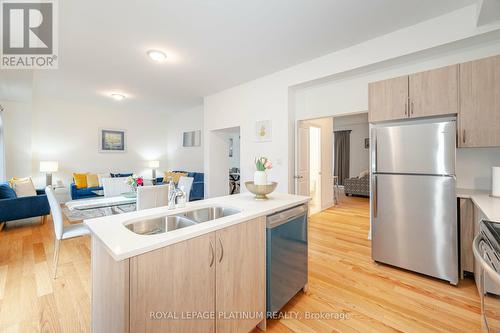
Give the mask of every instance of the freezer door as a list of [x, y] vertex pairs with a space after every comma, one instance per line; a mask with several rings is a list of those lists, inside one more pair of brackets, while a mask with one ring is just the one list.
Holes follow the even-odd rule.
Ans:
[[451, 175], [455, 174], [456, 123], [456, 121], [443, 121], [442, 122], [426, 123], [415, 123], [411, 122], [403, 125], [389, 126], [380, 126], [372, 129], [372, 137], [375, 142], [372, 145], [372, 156], [374, 159], [372, 166], [373, 172], [382, 173], [397, 173]]
[[458, 283], [458, 261], [457, 204], [454, 177], [405, 175], [395, 175], [379, 174], [372, 177], [372, 258], [377, 261], [446, 280], [454, 284]]

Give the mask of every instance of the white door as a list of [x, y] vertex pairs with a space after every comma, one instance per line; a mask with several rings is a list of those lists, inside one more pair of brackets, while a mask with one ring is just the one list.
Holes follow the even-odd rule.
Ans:
[[309, 125], [303, 122], [299, 122], [297, 140], [297, 168], [295, 177], [296, 179], [296, 194], [306, 196], [310, 195], [309, 168]]

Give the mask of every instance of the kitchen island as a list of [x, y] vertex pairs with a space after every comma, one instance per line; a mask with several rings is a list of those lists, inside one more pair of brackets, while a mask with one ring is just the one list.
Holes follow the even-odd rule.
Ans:
[[[256, 326], [265, 329], [266, 294], [266, 216], [308, 202], [308, 197], [274, 193], [267, 201], [257, 201], [248, 193], [216, 198], [188, 203], [185, 208], [170, 210], [164, 207], [99, 218], [85, 221], [92, 233], [92, 328], [94, 332], [154, 332], [158, 331], [187, 332], [249, 332]], [[191, 223], [189, 217], [193, 220], [199, 219], [204, 222]], [[159, 228], [147, 228], [152, 224]], [[198, 217], [193, 211], [201, 212]], [[157, 222], [163, 220], [163, 227]]]

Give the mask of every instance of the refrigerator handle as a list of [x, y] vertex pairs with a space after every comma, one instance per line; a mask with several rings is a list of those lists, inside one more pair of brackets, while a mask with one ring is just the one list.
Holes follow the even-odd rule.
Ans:
[[377, 218], [378, 210], [378, 192], [377, 175], [375, 174], [373, 175], [372, 176], [372, 212], [373, 218]]
[[371, 138], [370, 142], [371, 150], [371, 169], [372, 173], [378, 172], [377, 171], [377, 149], [378, 149], [376, 132], [376, 128], [372, 128], [371, 131]]

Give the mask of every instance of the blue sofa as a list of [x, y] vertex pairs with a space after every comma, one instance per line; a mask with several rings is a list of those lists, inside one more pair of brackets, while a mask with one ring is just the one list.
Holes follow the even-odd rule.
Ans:
[[[87, 198], [97, 197], [100, 196], [94, 193], [93, 192], [93, 191], [102, 190], [104, 189], [102, 187], [98, 187], [86, 188], [78, 189], [74, 183], [75, 182], [71, 183], [70, 188], [71, 196], [72, 200], [84, 199]], [[133, 173], [110, 173], [111, 178], [118, 177], [128, 177], [133, 175]]]
[[0, 199], [0, 222], [5, 222], [22, 219], [50, 215], [50, 208], [47, 197], [44, 190], [37, 190], [37, 196], [19, 197], [13, 197]]
[[85, 198], [98, 197], [98, 195], [92, 192], [97, 190], [101, 190], [104, 188], [100, 187], [84, 188], [78, 189], [74, 183], [71, 183], [70, 187], [72, 200], [85, 199]]
[[[193, 172], [179, 171], [175, 171], [173, 172], [178, 172], [187, 173], [189, 178], [190, 177], [194, 178], [192, 187], [190, 193], [190, 200], [188, 201], [195, 201], [204, 199], [204, 173]], [[164, 179], [162, 178], [164, 177], [160, 177], [158, 178], [157, 179], [157, 184], [163, 184]]]

